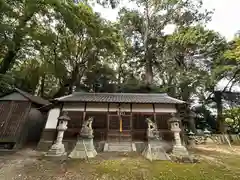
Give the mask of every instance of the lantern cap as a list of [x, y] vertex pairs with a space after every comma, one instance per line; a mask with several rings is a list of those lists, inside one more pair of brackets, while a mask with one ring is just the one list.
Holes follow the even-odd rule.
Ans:
[[210, 134], [211, 133], [206, 127], [203, 132], [205, 134]]
[[71, 120], [70, 117], [66, 114], [69, 114], [67, 112], [63, 112], [63, 115], [58, 118], [58, 120], [65, 121], [70, 121]]
[[190, 130], [188, 133], [188, 135], [192, 136], [196, 133], [194, 133]]

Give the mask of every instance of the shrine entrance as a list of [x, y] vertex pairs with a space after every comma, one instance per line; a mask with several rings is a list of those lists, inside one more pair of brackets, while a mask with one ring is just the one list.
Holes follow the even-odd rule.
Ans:
[[112, 114], [108, 115], [108, 124], [107, 141], [110, 142], [131, 142], [132, 140], [132, 135], [131, 130], [132, 132], [132, 118], [131, 114], [127, 115], [121, 115]]

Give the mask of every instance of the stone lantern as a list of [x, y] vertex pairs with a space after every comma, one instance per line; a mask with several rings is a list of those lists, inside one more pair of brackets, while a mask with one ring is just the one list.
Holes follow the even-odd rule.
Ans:
[[193, 111], [190, 111], [189, 116], [189, 126], [191, 130], [192, 131], [194, 132], [192, 133], [196, 133], [195, 121], [196, 115]]
[[206, 127], [203, 132], [205, 137], [209, 137], [211, 133]]
[[51, 147], [47, 154], [47, 156], [61, 156], [66, 155], [66, 153], [64, 145], [62, 142], [64, 135], [65, 130], [66, 132], [68, 121], [70, 121], [70, 119], [67, 115], [67, 112], [64, 112], [63, 115], [58, 118], [58, 124], [57, 129], [58, 133], [57, 134], [57, 138], [55, 142]]
[[190, 147], [193, 148], [195, 147], [195, 139], [194, 135], [195, 135], [190, 129], [190, 132], [188, 134], [188, 142]]
[[180, 136], [181, 129], [180, 126], [180, 122], [179, 118], [177, 118], [175, 114], [172, 114], [173, 117], [169, 119], [169, 121], [171, 125], [171, 130], [174, 134], [175, 144], [173, 147], [173, 154], [175, 155], [184, 156], [188, 156], [188, 152], [187, 150], [182, 144]]
[[210, 137], [211, 133], [206, 127], [203, 132], [204, 134], [204, 143], [206, 144], [209, 137]]

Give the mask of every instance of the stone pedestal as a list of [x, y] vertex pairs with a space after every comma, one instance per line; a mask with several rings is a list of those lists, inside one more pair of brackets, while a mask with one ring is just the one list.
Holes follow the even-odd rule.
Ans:
[[66, 154], [66, 153], [65, 149], [64, 144], [60, 143], [62, 144], [53, 144], [50, 149], [47, 153], [46, 156], [65, 156]]
[[76, 159], [83, 159], [92, 158], [96, 156], [97, 154], [97, 153], [94, 146], [93, 141], [93, 139], [91, 138], [87, 139], [89, 138], [82, 138], [78, 140], [74, 148], [70, 154], [69, 153], [69, 158]]
[[164, 146], [162, 142], [156, 139], [157, 140], [149, 140], [147, 145], [142, 153], [143, 156], [147, 159], [152, 161], [153, 160], [170, 160], [170, 158], [166, 152], [165, 151]]
[[170, 159], [166, 153], [164, 149], [163, 144], [160, 137], [159, 136], [159, 132], [157, 126], [158, 125], [149, 118], [147, 118], [146, 121], [148, 125], [147, 135], [148, 139], [148, 143], [143, 152], [142, 153], [143, 156], [148, 159], [152, 161], [153, 160], [168, 160]]
[[69, 158], [76, 159], [84, 159], [96, 157], [97, 153], [94, 146], [93, 141], [93, 132], [92, 125], [93, 117], [88, 118], [90, 119], [84, 121], [80, 132], [80, 136], [74, 148], [70, 154], [69, 153]]

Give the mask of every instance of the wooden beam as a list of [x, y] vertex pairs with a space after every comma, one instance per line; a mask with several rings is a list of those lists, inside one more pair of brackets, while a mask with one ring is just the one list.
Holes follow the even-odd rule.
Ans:
[[84, 106], [83, 118], [82, 121], [85, 121], [86, 115], [86, 109], [87, 103], [85, 101]]

